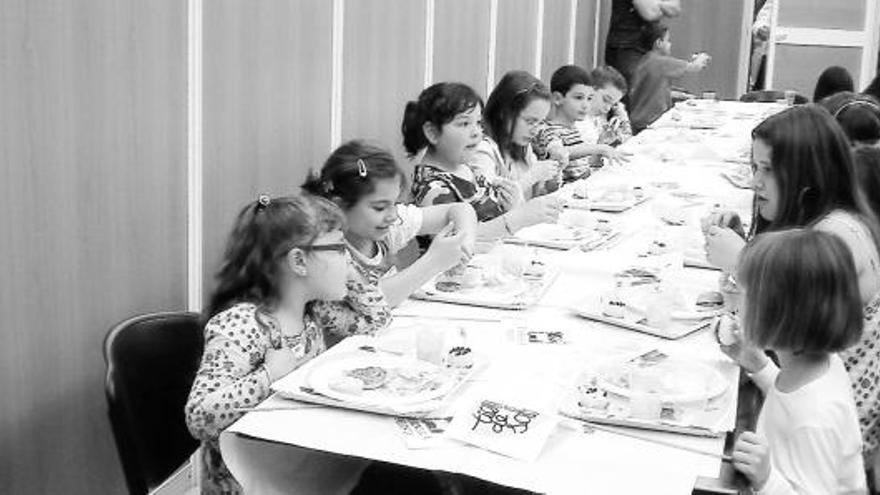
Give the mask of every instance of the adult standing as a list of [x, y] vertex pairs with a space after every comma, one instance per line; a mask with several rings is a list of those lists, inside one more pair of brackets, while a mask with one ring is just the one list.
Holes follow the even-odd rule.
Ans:
[[613, 0], [610, 24], [608, 34], [606, 39], [605, 62], [619, 71], [630, 85], [633, 71], [646, 51], [641, 42], [642, 33], [645, 26], [651, 23], [678, 16], [681, 11], [680, 0]]

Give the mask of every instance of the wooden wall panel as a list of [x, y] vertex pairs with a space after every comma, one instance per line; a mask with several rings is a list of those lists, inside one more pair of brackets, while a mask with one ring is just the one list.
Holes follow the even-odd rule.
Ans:
[[[596, 16], [600, 14], [599, 9], [599, 4], [600, 0], [581, 0], [577, 1], [576, 24], [575, 49], [574, 63], [588, 69], [594, 68], [603, 57], [603, 53], [599, 52], [595, 52], [596, 48]], [[593, 55], [598, 54], [598, 58]]]
[[497, 41], [496, 49], [495, 78], [492, 85], [502, 78], [507, 71], [514, 70], [525, 70], [533, 74], [535, 73], [535, 60], [537, 40], [537, 2], [533, 0], [504, 0], [498, 2]]
[[549, 85], [550, 78], [553, 72], [561, 66], [569, 63], [570, 27], [572, 12], [572, 0], [544, 0], [544, 9], [541, 74], [537, 75]]
[[5, 223], [0, 235], [0, 313], [2, 317], [0, 336], [0, 475], [3, 493], [124, 493], [125, 487], [106, 413], [101, 346], [106, 330], [119, 320], [140, 312], [184, 309], [186, 293], [186, 4], [177, 0], [132, 1], [128, 0], [0, 0], [0, 172], [0, 207]]
[[370, 0], [346, 1], [345, 9], [343, 53], [342, 142], [355, 138], [373, 139], [390, 148], [400, 160], [404, 158], [400, 128], [405, 103], [417, 96], [424, 86], [425, 46], [425, 1]]
[[717, 0], [682, 0], [682, 16], [666, 21], [670, 28], [673, 55], [680, 58], [689, 59], [693, 53], [704, 51], [712, 56], [712, 62], [700, 73], [687, 75], [679, 79], [675, 84], [697, 95], [706, 90], [716, 91], [720, 98], [735, 99], [741, 92], [737, 86], [737, 79], [740, 62], [740, 46], [743, 10], [743, 1]]
[[486, 81], [488, 74], [488, 59], [490, 16], [490, 0], [435, 0], [433, 62], [433, 82], [450, 81], [458, 81], [469, 85], [486, 99]]
[[310, 167], [318, 169], [330, 150], [331, 41], [332, 3], [325, 0], [263, 0], [256, 2], [233, 0], [213, 0], [204, 3], [203, 115], [204, 139], [204, 254], [205, 298], [209, 295], [225, 239], [239, 208], [262, 192], [277, 195], [295, 193]]

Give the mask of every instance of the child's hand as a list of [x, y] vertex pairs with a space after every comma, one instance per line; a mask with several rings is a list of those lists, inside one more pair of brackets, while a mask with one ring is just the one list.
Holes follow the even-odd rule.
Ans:
[[297, 360], [292, 350], [287, 348], [279, 349], [268, 349], [263, 362], [272, 382], [288, 374], [296, 368]]
[[429, 256], [432, 262], [436, 264], [437, 271], [445, 271], [470, 258], [471, 253], [468, 250], [466, 244], [467, 240], [464, 232], [454, 232], [454, 227], [452, 223], [448, 224], [436, 234], [425, 256]]
[[496, 190], [499, 196], [501, 204], [505, 211], [509, 211], [523, 202], [523, 194], [519, 184], [512, 180], [503, 178], [499, 178], [495, 184]]
[[632, 157], [631, 153], [621, 151], [609, 145], [600, 145], [598, 148], [598, 154], [608, 159], [611, 164], [619, 164], [628, 163]]
[[762, 489], [769, 478], [771, 466], [770, 457], [770, 448], [766, 439], [753, 432], [746, 431], [740, 434], [735, 443], [732, 456], [734, 467], [745, 475], [750, 481], [753, 489], [758, 490]]
[[559, 164], [556, 160], [539, 160], [532, 165], [532, 177], [535, 183], [538, 183], [555, 180], [561, 174]]
[[564, 205], [564, 201], [560, 198], [553, 196], [543, 196], [528, 201], [522, 206], [511, 212], [516, 217], [515, 224], [520, 228], [541, 223], [555, 223]]
[[715, 226], [723, 228], [729, 228], [745, 239], [745, 232], [740, 218], [737, 213], [727, 210], [729, 211], [715, 211], [701, 219], [701, 227], [704, 235], [708, 235], [708, 232], [711, 226]]
[[707, 64], [711, 61], [711, 57], [705, 53], [699, 53], [692, 56], [691, 62], [701, 68], [705, 68]]
[[570, 156], [569, 150], [559, 140], [555, 140], [548, 146], [548, 150], [551, 159], [557, 161], [562, 168], [563, 168], [569, 164]]
[[731, 273], [735, 271], [739, 255], [745, 245], [745, 240], [730, 228], [724, 228], [713, 225], [707, 229], [705, 247], [707, 259], [710, 263], [726, 272]]
[[[726, 327], [726, 330], [718, 327], [716, 336], [721, 350], [729, 357], [745, 370], [750, 373], [758, 372], [766, 366], [769, 360], [762, 350], [755, 347], [747, 342], [743, 337], [741, 327], [738, 320], [735, 316], [727, 315], [722, 315], [719, 319], [717, 323]], [[729, 335], [720, 335], [726, 333]], [[732, 339], [731, 343], [728, 339]]]

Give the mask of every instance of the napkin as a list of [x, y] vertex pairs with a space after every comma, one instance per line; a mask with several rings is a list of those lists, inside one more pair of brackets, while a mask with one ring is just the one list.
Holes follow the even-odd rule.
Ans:
[[494, 397], [487, 397], [471, 401], [455, 415], [447, 430], [449, 437], [475, 446], [513, 458], [531, 462], [537, 459], [558, 421], [558, 415], [544, 412], [530, 405]]

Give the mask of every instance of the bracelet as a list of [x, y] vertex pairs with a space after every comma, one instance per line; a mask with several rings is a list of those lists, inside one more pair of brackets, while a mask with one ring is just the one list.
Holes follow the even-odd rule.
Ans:
[[508, 235], [513, 235], [513, 232], [510, 227], [507, 219], [506, 214], [501, 216], [505, 230], [507, 231]]

